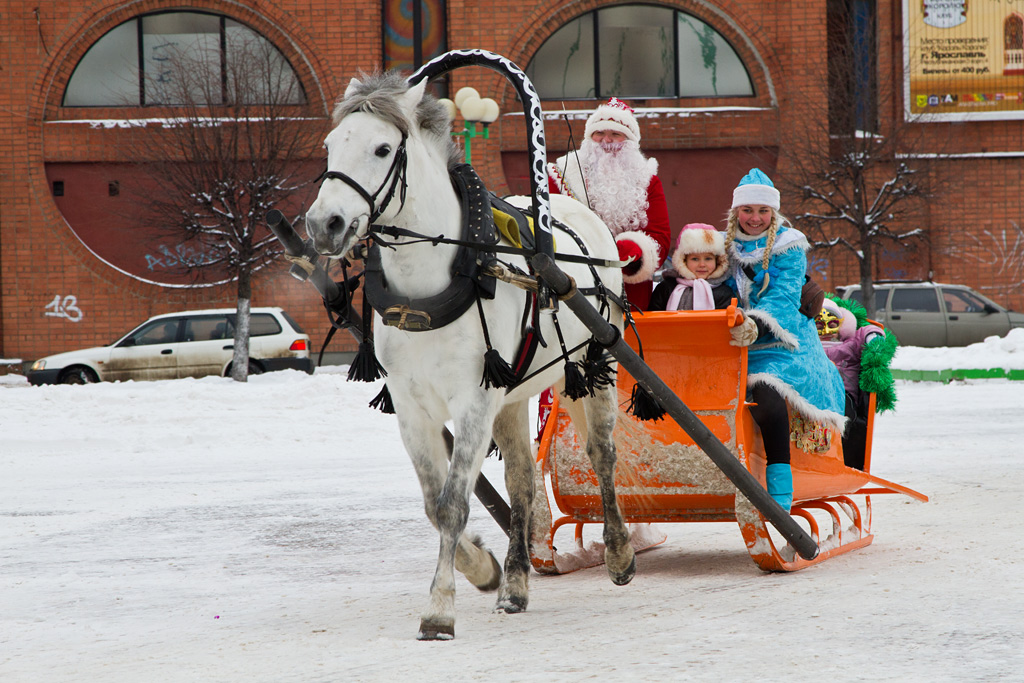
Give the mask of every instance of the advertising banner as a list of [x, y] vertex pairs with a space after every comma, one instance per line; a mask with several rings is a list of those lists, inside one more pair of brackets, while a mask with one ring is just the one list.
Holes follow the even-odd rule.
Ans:
[[922, 117], [926, 120], [991, 120], [1024, 118], [1024, 0], [904, 0], [904, 74], [905, 112], [908, 119]]

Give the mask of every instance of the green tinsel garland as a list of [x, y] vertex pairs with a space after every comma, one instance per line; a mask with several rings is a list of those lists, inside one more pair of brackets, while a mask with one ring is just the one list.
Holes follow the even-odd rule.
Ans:
[[861, 390], [876, 393], [876, 412], [882, 412], [894, 410], [897, 398], [890, 364], [898, 346], [898, 342], [894, 334], [889, 330], [885, 330], [885, 337], [876, 337], [867, 343], [862, 351], [859, 384]]
[[[876, 337], [867, 343], [862, 352], [859, 379], [859, 386], [862, 391], [876, 393], [876, 412], [882, 412], [894, 410], [897, 399], [890, 365], [899, 343], [891, 330], [885, 330], [885, 337]], [[828, 293], [825, 295], [839, 306], [848, 310], [856, 317], [858, 329], [870, 323], [867, 317], [866, 309], [858, 302], [841, 298], [833, 294]]]

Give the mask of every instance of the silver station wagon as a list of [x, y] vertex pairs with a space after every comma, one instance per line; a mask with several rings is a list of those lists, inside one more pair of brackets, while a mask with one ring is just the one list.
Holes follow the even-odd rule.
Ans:
[[[82, 384], [100, 381], [155, 380], [230, 374], [233, 355], [233, 343], [236, 309], [212, 309], [158, 315], [148, 320], [110, 345], [56, 354], [35, 361], [25, 375], [32, 385], [61, 383]], [[294, 368], [312, 374], [313, 368], [309, 354], [310, 340], [297, 323], [281, 309], [276, 307], [251, 308], [250, 329], [250, 374]]]
[[[1024, 327], [1024, 314], [1006, 309], [966, 286], [922, 281], [881, 281], [874, 283], [876, 319], [891, 329], [901, 345], [925, 347], [964, 346], [981, 341], [990, 336], [1005, 336], [1011, 328]], [[835, 288], [839, 296], [863, 303], [859, 285], [849, 285]]]

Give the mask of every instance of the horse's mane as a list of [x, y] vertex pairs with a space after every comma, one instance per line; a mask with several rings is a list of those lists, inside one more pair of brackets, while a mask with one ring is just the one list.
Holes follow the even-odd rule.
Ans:
[[[381, 73], [360, 74], [358, 83], [349, 95], [338, 101], [333, 112], [333, 123], [336, 127], [346, 115], [359, 111], [372, 114], [398, 127], [402, 133], [407, 135], [410, 131], [410, 123], [403, 113], [397, 98], [409, 90], [407, 79], [397, 69]], [[450, 135], [451, 123], [447, 110], [431, 95], [425, 94], [416, 109], [416, 124], [421, 131], [434, 140], [441, 149], [447, 153], [449, 168], [461, 162], [460, 154]]]

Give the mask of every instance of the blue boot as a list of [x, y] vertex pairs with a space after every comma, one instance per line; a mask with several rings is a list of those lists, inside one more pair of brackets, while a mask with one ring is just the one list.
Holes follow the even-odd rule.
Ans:
[[793, 488], [791, 467], [789, 463], [774, 463], [766, 466], [767, 491], [771, 496], [785, 511], [789, 512], [792, 505], [793, 495]]

